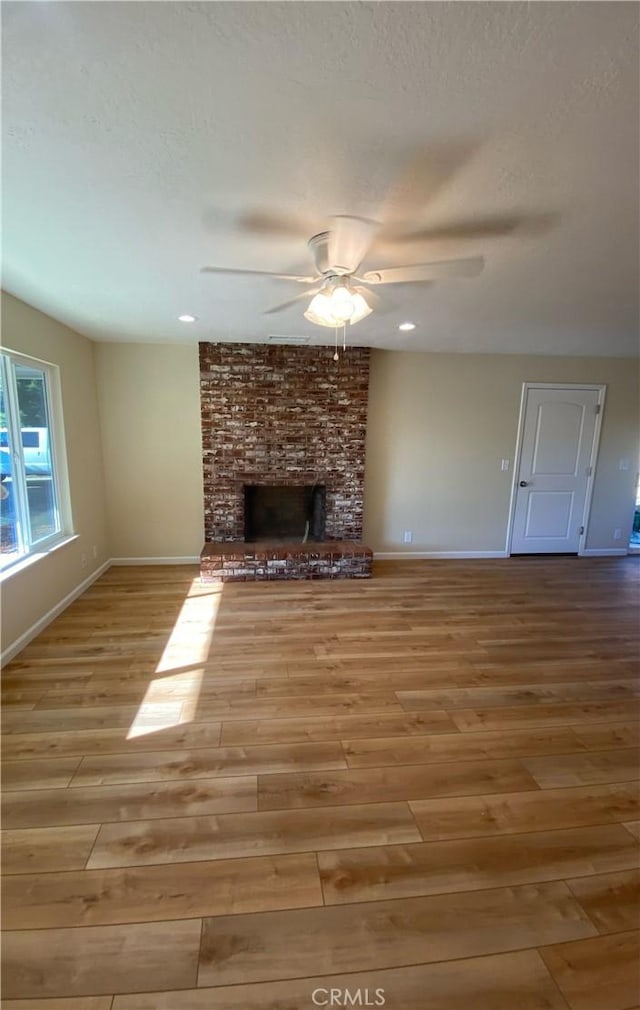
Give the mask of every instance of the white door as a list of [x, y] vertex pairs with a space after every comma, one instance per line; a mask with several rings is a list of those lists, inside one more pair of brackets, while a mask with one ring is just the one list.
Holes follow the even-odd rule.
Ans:
[[577, 387], [557, 388], [529, 387], [526, 392], [521, 452], [517, 483], [511, 549], [511, 553], [550, 553], [577, 552], [581, 535], [599, 406], [600, 390]]

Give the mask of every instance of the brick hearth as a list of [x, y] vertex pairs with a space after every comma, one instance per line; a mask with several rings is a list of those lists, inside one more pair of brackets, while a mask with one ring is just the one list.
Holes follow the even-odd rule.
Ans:
[[372, 562], [372, 551], [364, 545], [353, 542], [335, 541], [319, 543], [296, 544], [240, 543], [211, 543], [204, 546], [200, 558], [201, 580], [211, 582], [270, 580], [281, 580], [367, 578], [371, 576]]

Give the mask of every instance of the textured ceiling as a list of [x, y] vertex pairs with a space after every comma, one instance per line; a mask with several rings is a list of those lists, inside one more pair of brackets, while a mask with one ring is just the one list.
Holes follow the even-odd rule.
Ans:
[[[616, 355], [638, 352], [638, 7], [630, 3], [209, 3], [3, 3], [3, 248], [5, 289], [95, 339], [144, 341], [263, 340], [269, 334], [309, 334], [322, 344], [333, 334], [304, 321], [302, 305], [270, 317], [263, 310], [300, 292], [296, 284], [268, 279], [201, 275], [203, 264], [309, 273], [305, 238], [326, 227], [328, 214], [354, 214], [430, 228], [500, 214], [543, 215], [544, 227], [525, 228], [501, 237], [436, 238], [401, 248], [381, 241], [365, 268], [481, 254], [487, 259], [484, 273], [473, 279], [387, 288], [394, 305], [354, 326], [349, 341], [378, 347], [458, 351]], [[297, 225], [274, 236], [249, 231], [246, 220], [262, 213]], [[396, 329], [405, 318], [419, 324], [409, 335]], [[192, 326], [176, 321], [186, 311], [200, 317]]]

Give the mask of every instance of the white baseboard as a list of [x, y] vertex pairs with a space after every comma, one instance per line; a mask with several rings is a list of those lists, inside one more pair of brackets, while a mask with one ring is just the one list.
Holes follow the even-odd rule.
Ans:
[[628, 552], [627, 548], [608, 548], [606, 549], [585, 549], [579, 553], [581, 557], [627, 556]]
[[[475, 559], [506, 558], [510, 556], [506, 550], [500, 551], [464, 551], [420, 552], [374, 552], [374, 560], [407, 560], [430, 559]], [[609, 548], [605, 549], [586, 549], [580, 552], [579, 557], [622, 556], [637, 552], [631, 549], [623, 548]], [[554, 557], [553, 553], [544, 556], [550, 559]]]
[[139, 566], [162, 565], [174, 565], [199, 564], [200, 560], [199, 556], [191, 556], [177, 557], [173, 556], [171, 557], [130, 557], [112, 558], [110, 563], [115, 566]]
[[494, 558], [505, 558], [509, 556], [506, 550], [501, 550], [497, 551], [429, 551], [425, 552], [421, 551], [391, 552], [374, 552], [374, 560], [405, 560], [428, 559], [471, 559]]
[[0, 662], [3, 666], [12, 659], [34, 638], [72, 603], [88, 589], [90, 585], [98, 579], [111, 565], [112, 561], [106, 561], [86, 578], [17, 639], [3, 651], [0, 657]]

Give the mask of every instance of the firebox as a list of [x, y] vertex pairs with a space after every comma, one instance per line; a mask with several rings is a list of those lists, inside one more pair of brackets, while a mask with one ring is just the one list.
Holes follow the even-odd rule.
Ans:
[[248, 543], [263, 540], [287, 542], [323, 541], [325, 537], [326, 497], [324, 485], [313, 485], [306, 486], [284, 485], [244, 485], [244, 538]]

